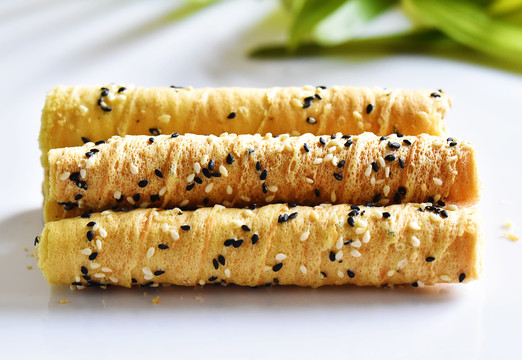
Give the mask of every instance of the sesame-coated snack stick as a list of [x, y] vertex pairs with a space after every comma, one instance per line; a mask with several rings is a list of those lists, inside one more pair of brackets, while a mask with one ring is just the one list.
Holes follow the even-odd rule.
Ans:
[[324, 134], [339, 132], [353, 135], [368, 131], [382, 136], [395, 132], [411, 135], [425, 133], [441, 136], [445, 134], [445, 124], [442, 120], [451, 105], [450, 97], [444, 91], [388, 89], [334, 86], [330, 88], [312, 86], [262, 89], [234, 88], [209, 88], [197, 89], [173, 87], [147, 88], [128, 86], [107, 85], [102, 87], [90, 86], [58, 86], [48, 93], [42, 116], [40, 143], [42, 154], [42, 164], [47, 168], [47, 153], [49, 149], [82, 145], [88, 138], [92, 141], [106, 140], [112, 136], [169, 134], [173, 132], [203, 134], [219, 134], [223, 132], [243, 134], [265, 133], [298, 135], [303, 133]]
[[474, 207], [440, 207], [424, 204], [407, 204], [376, 207], [341, 205], [326, 205], [313, 208], [283, 204], [274, 204], [255, 209], [231, 209], [218, 205], [193, 211], [146, 209], [138, 209], [128, 212], [107, 211], [93, 214], [87, 219], [79, 217], [47, 223], [41, 236], [36, 239], [36, 254], [39, 266], [47, 280], [53, 284], [69, 284], [75, 287], [117, 285], [128, 287], [132, 285], [153, 286], [160, 284], [173, 284], [190, 286], [214, 283], [254, 286], [275, 284], [309, 286], [352, 284], [363, 286], [377, 286], [387, 284], [411, 284], [415, 286], [461, 282], [478, 278], [481, 268], [482, 237]]
[[88, 211], [96, 212], [116, 208], [150, 207], [171, 208], [176, 206], [192, 208], [221, 204], [227, 207], [240, 207], [252, 204], [262, 205], [279, 202], [292, 202], [302, 205], [315, 205], [326, 202], [356, 204], [374, 203], [378, 205], [412, 202], [448, 202], [462, 204], [473, 204], [478, 200], [479, 187], [474, 150], [469, 143], [427, 135], [399, 137], [395, 135], [381, 137], [368, 133], [357, 136], [316, 136], [308, 134], [297, 137], [280, 136], [232, 135], [214, 136], [190, 135], [131, 136], [114, 138], [103, 144], [97, 145], [90, 143], [80, 147], [57, 149], [49, 151], [50, 175], [50, 187], [44, 209], [46, 221], [76, 216]]

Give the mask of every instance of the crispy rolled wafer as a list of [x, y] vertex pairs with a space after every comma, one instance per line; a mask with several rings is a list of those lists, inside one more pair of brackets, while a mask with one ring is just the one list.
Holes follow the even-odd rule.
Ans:
[[96, 212], [114, 208], [151, 207], [170, 208], [177, 206], [193, 208], [221, 203], [228, 207], [281, 202], [294, 202], [301, 205], [314, 205], [326, 202], [364, 204], [370, 202], [382, 205], [404, 202], [445, 201], [456, 203], [473, 203], [477, 200], [479, 187], [474, 151], [468, 143], [426, 135], [398, 137], [394, 135], [384, 138], [366, 133], [359, 136], [344, 136], [340, 135], [317, 137], [309, 134], [298, 137], [246, 135], [203, 136], [199, 135], [171, 136], [132, 136], [111, 139], [108, 143], [95, 146], [92, 142], [81, 147], [58, 149], [49, 151], [50, 173], [50, 191], [45, 203], [45, 217], [47, 221], [76, 216], [87, 211]]
[[47, 153], [49, 149], [82, 145], [84, 137], [93, 141], [109, 139], [113, 135], [140, 135], [177, 132], [181, 133], [216, 134], [227, 132], [242, 134], [266, 133], [281, 134], [286, 133], [299, 135], [304, 133], [329, 134], [339, 131], [348, 134], [359, 134], [366, 131], [384, 135], [395, 132], [411, 135], [426, 133], [434, 135], [445, 135], [445, 125], [442, 120], [451, 105], [449, 97], [443, 91], [421, 90], [385, 90], [377, 88], [342, 87], [298, 87], [259, 89], [235, 88], [206, 88], [202, 89], [180, 88], [144, 88], [125, 86], [108, 85], [103, 87], [88, 86], [58, 87], [49, 92], [43, 112], [40, 136], [40, 145], [42, 152], [42, 164], [47, 168]]
[[159, 284], [194, 285], [211, 283], [234, 284], [249, 286], [272, 284], [310, 286], [353, 284], [361, 286], [391, 284], [412, 284], [416, 286], [460, 282], [478, 278], [480, 272], [482, 241], [474, 208], [452, 206], [445, 208], [414, 204], [393, 205], [386, 207], [357, 207], [346, 205], [327, 205], [315, 207], [290, 207], [285, 204], [274, 204], [253, 210], [243, 209], [228, 209], [218, 205], [212, 208], [202, 208], [195, 211], [139, 209], [128, 212], [107, 212], [94, 214], [88, 219], [78, 217], [47, 223], [37, 243], [36, 254], [39, 266], [47, 280], [53, 284], [69, 284], [80, 287], [112, 284], [128, 287], [132, 285], [155, 286]]

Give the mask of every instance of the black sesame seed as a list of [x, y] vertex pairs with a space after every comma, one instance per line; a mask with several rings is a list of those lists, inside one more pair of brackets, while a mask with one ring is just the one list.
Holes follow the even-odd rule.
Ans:
[[147, 186], [148, 184], [148, 180], [144, 179], [145, 180], [141, 180], [138, 182], [138, 186], [141, 188], [143, 188]]
[[137, 202], [140, 200], [140, 194], [138, 193], [134, 195], [133, 198], [134, 201]]
[[464, 281], [466, 277], [465, 273], [461, 273], [459, 276], [459, 281], [460, 283]]
[[384, 157], [386, 158], [383, 158], [387, 161], [391, 162], [395, 160], [396, 159], [395, 155], [391, 154], [388, 155]]
[[69, 180], [74, 181], [78, 180], [80, 175], [80, 172], [74, 172], [69, 176]]
[[398, 193], [403, 196], [405, 196], [407, 191], [406, 188], [401, 186], [401, 187], [398, 188]]
[[94, 260], [95, 260], [98, 254], [98, 252], [94, 252], [89, 255], [89, 260], [93, 261]]
[[263, 183], [262, 186], [262, 192], [265, 194], [267, 194], [268, 190], [266, 183]]
[[75, 195], [74, 199], [77, 201], [81, 199], [82, 199], [83, 195], [82, 194], [79, 194]]
[[388, 147], [391, 149], [398, 149], [402, 146], [400, 144], [396, 142], [390, 142], [392, 141], [388, 142]]
[[305, 143], [304, 142], [303, 147], [306, 152], [309, 152], [310, 150], [307, 144]]
[[405, 168], [405, 164], [402, 158], [399, 158], [398, 162], [401, 168], [403, 169]]
[[381, 194], [379, 193], [377, 194], [373, 197], [372, 202], [375, 203], [379, 202], [381, 198]]
[[251, 239], [252, 245], [255, 245], [259, 239], [259, 235], [256, 233], [252, 235]]
[[209, 283], [210, 282], [212, 282], [218, 279], [217, 278], [216, 276], [212, 276], [208, 278]]
[[261, 171], [261, 165], [260, 161], [257, 161], [256, 164], [256, 169], [257, 171]]
[[230, 165], [233, 164], [234, 160], [234, 156], [233, 158], [232, 154], [229, 153], [226, 158], [227, 165], [228, 164]]
[[448, 137], [447, 139], [448, 143], [449, 141], [453, 141], [455, 140], [451, 137]]
[[457, 145], [457, 142], [451, 141], [453, 142], [450, 142], [449, 146], [452, 147]]
[[162, 178], [163, 178], [163, 175], [161, 171], [162, 170], [156, 169], [155, 168], [154, 172], [157, 177]]
[[104, 97], [108, 95], [109, 93], [109, 89], [105, 87], [101, 87], [103, 88], [100, 88], [101, 92], [101, 96]]
[[88, 270], [85, 266], [81, 266], [81, 270], [82, 274], [86, 275], [87, 273], [88, 275]]
[[85, 156], [88, 158], [90, 158], [94, 153], [91, 151], [89, 151], [85, 153]]
[[435, 98], [439, 98], [442, 96], [439, 94], [434, 92], [430, 94], [431, 97]]
[[86, 212], [82, 214], [81, 213], [81, 218], [90, 218], [92, 214], [92, 211], [90, 210]]
[[94, 232], [91, 230], [90, 229], [87, 233], [87, 237], [88, 241], [92, 241], [94, 237]]
[[359, 215], [359, 211], [357, 210], [351, 210], [348, 214], [348, 216], [355, 216]]
[[72, 202], [59, 202], [57, 203], [61, 206], [63, 206], [64, 210], [68, 211], [73, 209], [79, 206], [77, 205], [79, 204]]
[[333, 173], [334, 178], [339, 181], [342, 181], [343, 179], [343, 175], [339, 173]]
[[232, 246], [234, 244], [235, 240], [236, 239], [228, 239], [224, 241], [224, 246], [227, 247]]
[[330, 261], [334, 262], [336, 260], [335, 257], [336, 256], [334, 252], [332, 251], [330, 251], [329, 256]]
[[218, 262], [223, 266], [225, 266], [226, 262], [225, 261], [225, 257], [223, 255], [219, 255], [218, 258]]
[[348, 217], [347, 223], [352, 227], [356, 226], [355, 225], [355, 221], [353, 217]]
[[418, 287], [418, 283], [416, 282], [415, 282], [411, 284], [413, 288], [414, 286], [415, 288]]
[[438, 202], [437, 200], [437, 205], [440, 206], [445, 206], [445, 202], [441, 200], [439, 200]]
[[307, 123], [310, 124], [316, 124], [317, 122], [315, 118], [313, 117], [307, 117], [306, 120]]
[[444, 218], [447, 218], [448, 216], [448, 214], [446, 210], [442, 210], [440, 213], [440, 216]]
[[134, 278], [132, 278], [131, 281], [133, 283], [137, 283], [137, 280]]
[[319, 141], [322, 145], [326, 145], [326, 142], [324, 138], [320, 137], [319, 140]]
[[345, 147], [349, 147], [353, 144], [353, 140], [350, 139], [346, 141], [344, 145]]
[[379, 140], [382, 141], [389, 139], [388, 138], [388, 136], [381, 136]]
[[83, 280], [90, 281], [91, 279], [91, 277], [86, 274], [84, 274], [81, 276], [85, 279]]
[[98, 153], [99, 151], [99, 149], [93, 148], [90, 150], [94, 155], [94, 153]]
[[160, 196], [157, 194], [152, 194], [154, 195], [150, 195], [150, 201], [152, 202], [156, 202], [160, 200]]
[[171, 134], [171, 138], [177, 138], [179, 135], [179, 133], [175, 132]]
[[372, 104], [368, 104], [366, 108], [366, 113], [369, 114], [373, 111], [374, 107]]
[[279, 285], [279, 281], [278, 278], [273, 278], [273, 282], [275, 285]]
[[250, 210], [253, 210], [257, 208], [257, 204], [253, 203], [255, 204], [249, 204], [248, 206]]
[[216, 270], [219, 268], [219, 264], [217, 260], [215, 259], [213, 259], [213, 265]]
[[406, 139], [403, 139], [403, 143], [406, 145], [408, 145], [408, 146], [412, 144], [410, 140]]
[[338, 168], [343, 168], [345, 165], [345, 160], [341, 160], [337, 165]]
[[406, 136], [405, 135], [398, 132], [396, 132], [396, 136], [399, 138]]
[[194, 180], [197, 184], [202, 184], [203, 180], [201, 178], [197, 177], [195, 177]]
[[116, 91], [119, 93], [121, 93], [125, 91], [126, 89], [126, 87], [121, 87]]
[[190, 191], [194, 188], [195, 184], [196, 183], [192, 183], [186, 186], [186, 191]]
[[355, 274], [353, 271], [349, 270], [347, 270], [347, 274], [349, 277], [350, 278], [354, 278]]
[[237, 240], [233, 243], [233, 247], [235, 248], [239, 248], [243, 243], [244, 241], [243, 239], [239, 239]]
[[319, 189], [315, 189], [314, 192], [316, 197], [320, 197], [320, 193]]
[[189, 225], [181, 225], [181, 229], [185, 231], [189, 231], [191, 228], [191, 226]]
[[105, 112], [109, 112], [112, 111], [112, 108], [108, 106], [102, 106], [101, 109], [102, 110]]
[[39, 236], [36, 236], [34, 240], [34, 246], [36, 246], [39, 242]]
[[162, 270], [158, 270], [154, 272], [154, 275], [157, 276], [161, 275], [165, 273], [166, 272]]
[[326, 272], [321, 272], [321, 275], [325, 278], [327, 278], [327, 276]]
[[260, 176], [260, 180], [265, 180], [267, 176], [267, 170], [265, 169], [261, 172]]
[[393, 198], [395, 203], [399, 203], [400, 201], [400, 196], [399, 192], [397, 192], [394, 194], [394, 198]]
[[241, 228], [243, 231], [251, 231], [251, 229], [246, 225], [242, 225]]
[[214, 172], [209, 174], [211, 175], [209, 176], [214, 177], [220, 177], [222, 176], [220, 172]]
[[308, 102], [314, 100], [314, 96], [311, 96], [304, 98], [304, 102]]
[[226, 117], [229, 119], [234, 119], [237, 115], [237, 113], [236, 112], [232, 112]]
[[289, 221], [290, 220], [294, 219], [298, 216], [298, 212], [294, 212], [292, 213], [288, 216]]
[[151, 136], [148, 140], [151, 144], [154, 143], [155, 139], [152, 137]]
[[371, 165], [374, 172], [377, 172], [379, 169], [379, 167], [377, 163], [376, 162], [372, 162]]
[[150, 281], [144, 284], [139, 285], [142, 287], [149, 287], [154, 284], [154, 281]]
[[90, 140], [86, 137], [81, 137], [81, 139], [84, 144], [90, 142]]
[[430, 256], [425, 258], [426, 262], [432, 262], [436, 259], [434, 257]]
[[384, 218], [386, 219], [391, 217], [391, 214], [388, 212], [383, 212], [383, 218]]
[[164, 250], [168, 249], [169, 247], [168, 245], [164, 244], [159, 244], [158, 247], [159, 249]]
[[283, 265], [283, 263], [279, 263], [275, 265], [274, 265], [272, 269], [273, 269], [274, 272], [277, 272], [282, 269]]
[[305, 109], [311, 106], [311, 101], [305, 101], [303, 105], [303, 109]]
[[210, 172], [207, 168], [203, 168], [202, 170], [203, 174], [206, 178], [210, 178], [211, 176]]
[[160, 135], [160, 131], [156, 128], [149, 128], [149, 131], [151, 135], [156, 136]]
[[314, 97], [319, 100], [322, 100], [322, 98], [319, 94], [315, 94]]

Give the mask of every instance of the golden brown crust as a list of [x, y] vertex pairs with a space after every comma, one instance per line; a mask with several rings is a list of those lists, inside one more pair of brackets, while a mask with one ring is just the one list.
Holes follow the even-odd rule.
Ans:
[[[37, 245], [36, 253], [41, 270], [50, 283], [57, 284], [95, 285], [112, 284], [129, 287], [133, 283], [142, 285], [171, 284], [192, 286], [199, 284], [222, 282], [250, 286], [269, 284], [312, 286], [351, 284], [364, 286], [369, 285], [400, 284], [429, 285], [441, 282], [460, 282], [478, 278], [481, 268], [482, 240], [475, 208], [464, 207], [452, 210], [415, 204], [396, 205], [378, 208], [362, 206], [354, 209], [347, 205], [290, 208], [285, 204], [275, 204], [253, 210], [229, 209], [219, 206], [183, 212], [179, 210], [138, 209], [125, 213], [106, 212], [94, 214], [88, 219], [76, 218], [47, 223]], [[346, 221], [353, 218], [353, 227]]]
[[45, 217], [47, 221], [76, 216], [88, 210], [95, 212], [113, 208], [152, 207], [170, 208], [176, 206], [193, 208], [221, 203], [228, 207], [243, 206], [253, 203], [260, 205], [278, 202], [294, 202], [301, 205], [316, 205], [324, 202], [364, 204], [370, 202], [382, 205], [405, 202], [443, 201], [462, 204], [471, 204], [477, 202], [479, 190], [474, 149], [467, 142], [453, 141], [427, 135], [399, 137], [393, 135], [384, 140], [368, 132], [362, 135], [344, 138], [339, 134], [333, 139], [329, 136], [316, 137], [310, 134], [297, 137], [281, 137], [245, 135], [204, 136], [198, 135], [148, 137], [144, 136], [131, 136], [111, 139], [108, 143], [96, 146], [92, 143], [76, 148], [54, 149], [49, 152], [50, 174], [50, 191], [45, 203]]
[[[82, 137], [95, 141], [107, 139], [114, 135], [150, 135], [150, 129], [158, 129], [162, 134], [179, 133], [215, 134], [230, 132], [241, 134], [267, 133], [280, 134], [301, 134], [306, 133], [321, 134], [339, 132], [347, 134], [359, 134], [367, 131], [382, 135], [398, 132], [414, 136], [423, 133], [441, 136], [445, 134], [445, 125], [442, 120], [452, 104], [446, 93], [439, 91], [344, 87], [337, 86], [327, 89], [312, 87], [296, 87], [263, 89], [231, 88], [176, 89], [172, 88], [144, 88], [128, 86], [122, 91], [120, 86], [108, 85], [103, 88], [92, 86], [57, 87], [49, 91], [42, 114], [42, 125], [40, 135], [40, 145], [42, 152], [42, 165], [47, 168], [46, 155], [50, 149], [82, 145]], [[316, 122], [305, 120], [312, 116]], [[314, 99], [306, 101], [309, 96]]]

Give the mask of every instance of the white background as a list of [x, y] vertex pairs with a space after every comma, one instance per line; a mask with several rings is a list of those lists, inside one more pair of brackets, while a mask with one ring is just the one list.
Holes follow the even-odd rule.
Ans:
[[[97, 0], [93, 1], [33, 0], [0, 2], [0, 175], [0, 359], [36, 356], [40, 358], [173, 358], [252, 359], [285, 358], [312, 359], [335, 358], [468, 359], [518, 358], [522, 339], [522, 241], [514, 243], [502, 237], [502, 224], [509, 218], [521, 226], [520, 201], [522, 106], [522, 77], [516, 74], [462, 62], [419, 56], [398, 56], [362, 59], [329, 59], [251, 60], [246, 57], [247, 50], [274, 36], [276, 29], [264, 26], [260, 32], [257, 23], [278, 4], [275, 0], [232, 1], [216, 5], [181, 22], [169, 22], [170, 12], [180, 4], [174, 1]], [[349, 85], [443, 89], [454, 96], [454, 106], [447, 122], [452, 136], [473, 141], [479, 151], [481, 175], [484, 187], [481, 204], [486, 245], [484, 276], [471, 284], [418, 289], [406, 288], [384, 289], [343, 287], [314, 289], [285, 288], [255, 289], [232, 287], [180, 288], [144, 289], [71, 292], [67, 287], [51, 287], [45, 282], [30, 254], [34, 237], [42, 230], [40, 186], [42, 179], [37, 140], [41, 110], [47, 90], [57, 85], [100, 84], [109, 82], [128, 83], [144, 86], [190, 85], [194, 87], [242, 86], [259, 87], [302, 85]], [[159, 294], [162, 302], [154, 306], [150, 300]], [[59, 304], [60, 299], [68, 299], [69, 304]]]

